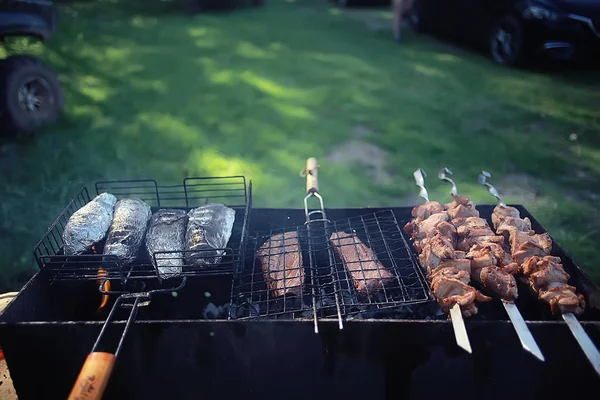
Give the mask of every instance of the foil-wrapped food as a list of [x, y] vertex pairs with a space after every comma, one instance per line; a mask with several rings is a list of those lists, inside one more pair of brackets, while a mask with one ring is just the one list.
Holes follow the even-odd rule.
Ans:
[[197, 267], [207, 267], [219, 265], [224, 254], [224, 249], [230, 239], [235, 219], [235, 210], [227, 207], [221, 204], [208, 204], [203, 206], [193, 209], [188, 213], [189, 219], [185, 238], [186, 264]]
[[113, 217], [114, 210], [117, 200], [114, 195], [107, 193], [102, 193], [71, 215], [66, 225], [62, 235], [65, 255], [79, 255], [87, 253], [96, 245], [104, 239], [111, 224]]
[[134, 261], [143, 241], [147, 226], [151, 216], [151, 207], [140, 199], [125, 198], [118, 201], [115, 206], [112, 223], [109, 229], [105, 245], [103, 254], [116, 256], [118, 260], [124, 264], [128, 264]]
[[[183, 252], [184, 248], [186, 227], [188, 216], [184, 210], [170, 209], [164, 209], [156, 212], [152, 215], [146, 235], [146, 249], [153, 265], [158, 271], [160, 277], [164, 279], [176, 276], [181, 273], [183, 264]], [[156, 253], [166, 251], [171, 253]]]

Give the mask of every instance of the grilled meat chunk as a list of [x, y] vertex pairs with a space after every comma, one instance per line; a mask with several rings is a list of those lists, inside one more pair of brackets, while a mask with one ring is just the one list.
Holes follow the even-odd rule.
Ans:
[[424, 204], [415, 206], [411, 212], [411, 214], [415, 220], [419, 222], [426, 219], [433, 214], [439, 213], [443, 211], [444, 207], [438, 202], [434, 201], [430, 201]]
[[[503, 266], [510, 263], [510, 258], [506, 264], [506, 257], [507, 255], [500, 244], [492, 242], [485, 242], [481, 244], [476, 244], [470, 248], [466, 256], [474, 262], [473, 266], [477, 268], [488, 265], [494, 265]], [[487, 262], [488, 258], [490, 262]]]
[[303, 289], [305, 274], [302, 264], [302, 256], [299, 250], [299, 243], [297, 233], [293, 231], [271, 236], [266, 242], [261, 245], [256, 254], [260, 262], [264, 277], [268, 287], [276, 298], [278, 297], [290, 294], [300, 295]]
[[494, 243], [483, 243], [472, 246], [466, 257], [471, 259], [471, 272], [473, 279], [479, 282], [489, 291], [503, 299], [508, 301], [516, 299], [518, 295], [517, 287], [515, 278], [507, 271], [497, 266], [500, 265], [504, 257], [504, 252], [498, 244]]
[[389, 282], [394, 279], [393, 275], [378, 259], [373, 250], [364, 244], [355, 234], [342, 232], [334, 232], [329, 239], [333, 247], [340, 257], [345, 267], [350, 274], [354, 286], [361, 295], [372, 295], [384, 287]]
[[423, 252], [423, 246], [432, 238], [437, 235], [443, 236], [445, 238], [449, 241], [454, 244], [456, 240], [456, 228], [450, 223], [445, 221], [441, 221], [436, 225], [435, 229], [429, 231], [426, 237], [417, 239], [414, 240], [413, 245], [418, 252]]
[[463, 217], [459, 218], [455, 218], [451, 220], [452, 223], [457, 229], [462, 226], [466, 225], [471, 226], [485, 226], [487, 222], [485, 219], [478, 217]]
[[478, 310], [475, 302], [481, 302], [490, 301], [491, 299], [477, 291], [476, 289], [457, 279], [448, 278], [438, 280], [432, 284], [432, 291], [440, 306], [444, 312], [449, 313], [450, 308], [457, 304], [461, 307], [461, 311], [464, 317], [468, 317], [477, 314]]
[[431, 284], [435, 283], [441, 279], [446, 277], [461, 280], [463, 283], [468, 284], [470, 280], [471, 268], [471, 263], [468, 259], [460, 258], [459, 259], [447, 260], [443, 260], [437, 267], [432, 270], [428, 277]]
[[549, 235], [547, 233], [541, 234], [535, 234], [531, 235], [527, 233], [516, 230], [512, 230], [510, 237], [510, 245], [513, 252], [520, 251], [525, 249], [531, 244], [532, 244], [541, 249], [546, 254], [550, 254], [552, 246], [552, 242]]
[[479, 212], [475, 208], [475, 204], [465, 196], [453, 196], [454, 201], [445, 205], [448, 213], [451, 219], [462, 218], [475, 217], [479, 217]]
[[428, 273], [439, 265], [442, 259], [453, 259], [457, 258], [451, 241], [445, 237], [438, 234], [429, 239], [428, 240], [419, 256], [419, 260], [424, 268], [425, 267]]
[[497, 229], [503, 221], [510, 217], [520, 219], [520, 213], [516, 208], [508, 206], [498, 205], [494, 209], [492, 216], [492, 222], [495, 229]]
[[529, 279], [531, 286], [535, 291], [544, 290], [553, 284], [558, 283], [567, 284], [570, 277], [566, 272], [560, 263], [553, 260], [555, 257], [542, 258], [536, 257], [530, 257], [538, 259], [536, 269], [537, 270], [529, 275]]
[[584, 296], [576, 293], [576, 288], [572, 286], [566, 285], [564, 286], [550, 288], [546, 291], [540, 292], [539, 299], [546, 302], [550, 305], [551, 310], [554, 314], [563, 313], [572, 313], [576, 315], [582, 314], [585, 309], [585, 303]]
[[528, 217], [524, 219], [512, 217], [505, 217], [496, 229], [496, 232], [500, 235], [504, 235], [507, 240], [509, 239], [512, 230], [516, 230], [530, 234], [534, 234], [531, 228], [531, 222]]
[[448, 215], [445, 213], [438, 213], [432, 215], [417, 225], [416, 229], [413, 230], [413, 239], [422, 239], [426, 237], [432, 233], [437, 227], [441, 222], [448, 221]]
[[474, 279], [478, 280], [485, 288], [502, 299], [508, 301], [515, 300], [518, 296], [518, 291], [516, 281], [513, 275], [496, 266], [488, 266], [481, 269], [478, 274], [473, 273]]

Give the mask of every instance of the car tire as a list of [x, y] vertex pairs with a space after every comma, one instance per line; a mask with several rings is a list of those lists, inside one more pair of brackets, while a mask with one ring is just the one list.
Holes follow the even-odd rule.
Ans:
[[34, 57], [18, 55], [10, 57], [4, 60], [2, 70], [0, 74], [0, 124], [5, 132], [12, 134], [21, 133], [31, 133], [45, 125], [56, 121], [64, 104], [64, 95], [59, 81], [54, 71], [39, 59]]
[[507, 15], [502, 17], [494, 24], [489, 36], [489, 50], [491, 58], [498, 64], [510, 66], [520, 66], [525, 62], [524, 52], [524, 45], [523, 28], [521, 22], [515, 17], [511, 15]]
[[422, 4], [419, 0], [415, 0], [412, 9], [409, 14], [408, 17], [409, 24], [413, 30], [417, 32], [422, 33], [426, 32], [427, 30], [426, 24], [423, 18]]

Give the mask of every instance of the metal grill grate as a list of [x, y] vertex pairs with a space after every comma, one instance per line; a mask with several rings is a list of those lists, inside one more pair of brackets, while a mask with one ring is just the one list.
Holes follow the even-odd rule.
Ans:
[[[315, 314], [322, 317], [336, 315], [338, 302], [344, 315], [375, 311], [381, 309], [430, 301], [431, 297], [427, 283], [392, 211], [390, 210], [336, 222], [318, 221], [306, 226], [258, 234], [249, 241], [249, 252], [244, 269], [235, 277], [232, 293], [231, 318], [282, 316], [293, 318], [304, 317], [308, 318]], [[264, 271], [265, 265], [281, 267], [282, 260], [289, 268], [290, 275], [300, 276], [300, 268], [305, 277], [300, 291], [298, 279], [280, 276], [275, 283]], [[272, 239], [284, 234], [298, 238], [298, 248], [292, 248], [288, 242]], [[301, 262], [298, 267], [290, 265], [292, 257], [298, 257]], [[339, 235], [330, 240], [336, 231]]]
[[[224, 203], [235, 210], [236, 214], [231, 236], [227, 248], [206, 250], [156, 252], [152, 256], [155, 260], [181, 260], [181, 272], [176, 276], [198, 276], [232, 274], [243, 257], [249, 222], [249, 214], [251, 206], [251, 181], [247, 188], [244, 176], [232, 177], [186, 178], [181, 185], [160, 186], [153, 180], [147, 180], [99, 182], [95, 184], [97, 193], [108, 192], [114, 194], [118, 199], [126, 197], [140, 198], [151, 206], [153, 212], [165, 208], [175, 208], [187, 210], [209, 203]], [[90, 280], [102, 278], [122, 280], [160, 278], [143, 245], [135, 262], [124, 266], [113, 256], [102, 256], [103, 243], [99, 243], [90, 254], [64, 257], [62, 235], [69, 217], [91, 199], [87, 189], [83, 188], [61, 213], [35, 247], [34, 255], [41, 270], [53, 280]], [[194, 260], [214, 258], [216, 250], [221, 258], [219, 264], [208, 266], [192, 265], [188, 260], [188, 254], [194, 253]]]
[[[313, 301], [316, 297], [316, 290], [318, 286], [314, 281], [314, 272], [310, 265], [309, 260], [306, 230], [303, 226], [298, 228], [275, 230], [263, 233], [256, 233], [249, 239], [247, 247], [249, 256], [246, 260], [245, 267], [235, 277], [232, 289], [232, 304], [230, 317], [239, 318], [284, 315], [295, 318], [302, 317], [311, 317], [314, 311]], [[270, 273], [265, 272], [268, 265]]]
[[431, 300], [429, 289], [421, 270], [408, 242], [404, 236], [393, 212], [390, 210], [326, 224], [319, 241], [326, 241], [329, 255], [334, 261], [332, 272], [336, 290], [340, 290], [339, 299], [345, 315], [373, 311], [390, 307], [426, 302]]

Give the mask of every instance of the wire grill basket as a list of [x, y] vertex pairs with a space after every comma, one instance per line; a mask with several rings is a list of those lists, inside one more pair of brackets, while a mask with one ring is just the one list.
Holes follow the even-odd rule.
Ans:
[[[236, 214], [231, 236], [226, 248], [218, 249], [186, 251], [164, 251], [148, 255], [143, 245], [134, 263], [124, 265], [116, 257], [102, 254], [104, 243], [100, 243], [88, 254], [73, 256], [64, 256], [62, 234], [71, 215], [91, 200], [88, 190], [84, 188], [70, 201], [35, 247], [34, 256], [41, 270], [53, 280], [108, 279], [116, 279], [125, 280], [135, 278], [141, 279], [160, 278], [157, 270], [154, 266], [157, 260], [181, 260], [181, 272], [176, 276], [198, 276], [232, 274], [243, 257], [247, 235], [251, 205], [251, 182], [247, 186], [245, 176], [232, 176], [230, 177], [211, 177], [187, 178], [179, 185], [159, 185], [153, 180], [110, 181], [96, 182], [95, 187], [97, 194], [109, 191], [119, 199], [126, 197], [139, 198], [151, 206], [153, 212], [165, 208], [174, 208], [187, 210], [209, 203], [222, 203], [235, 210]], [[195, 263], [191, 263], [188, 256], [193, 251]], [[201, 260], [210, 260], [200, 264]], [[154, 258], [154, 264], [150, 257]]]
[[235, 277], [232, 291], [231, 318], [282, 317], [310, 317], [315, 313], [322, 317], [335, 315], [337, 311], [336, 298], [343, 315], [347, 315], [398, 306], [428, 302], [431, 298], [428, 286], [408, 243], [399, 226], [394, 214], [391, 210], [335, 222], [323, 221], [304, 226], [255, 234], [248, 242], [248, 256], [244, 267]]

